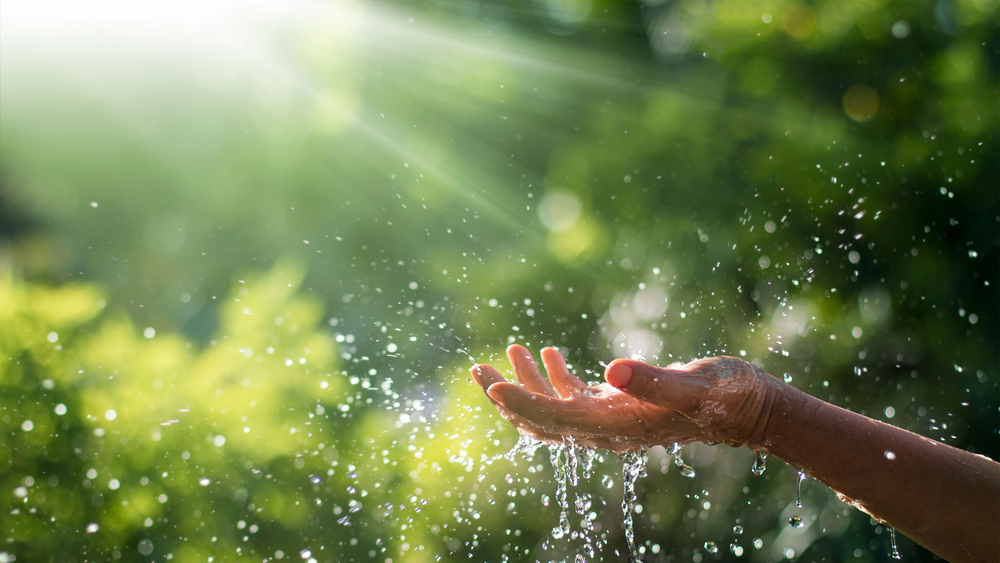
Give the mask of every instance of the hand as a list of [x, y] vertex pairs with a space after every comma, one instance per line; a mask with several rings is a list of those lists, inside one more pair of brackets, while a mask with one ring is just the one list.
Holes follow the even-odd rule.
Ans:
[[500, 414], [521, 433], [543, 441], [559, 443], [570, 437], [578, 444], [621, 452], [658, 445], [686, 444], [695, 441], [755, 446], [762, 443], [767, 410], [777, 390], [777, 381], [745, 361], [730, 357], [707, 358], [682, 365], [661, 368], [634, 360], [617, 359], [610, 364], [605, 373], [606, 383], [590, 387], [568, 372], [563, 357], [553, 348], [542, 349], [542, 358], [550, 381], [541, 376], [531, 354], [523, 346], [513, 345], [506, 352], [521, 386], [510, 383], [491, 366], [479, 364], [470, 369], [473, 378], [483, 389]]

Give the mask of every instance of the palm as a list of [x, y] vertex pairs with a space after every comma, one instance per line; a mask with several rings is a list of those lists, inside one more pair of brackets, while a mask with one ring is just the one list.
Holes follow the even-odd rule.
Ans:
[[661, 368], [633, 360], [615, 360], [609, 367], [606, 376], [623, 367], [629, 374], [636, 373], [622, 389], [607, 383], [589, 387], [568, 371], [561, 355], [553, 348], [542, 349], [542, 359], [548, 374], [548, 380], [541, 375], [530, 353], [523, 346], [513, 345], [506, 351], [520, 385], [511, 384], [494, 368], [481, 364], [473, 367], [471, 373], [501, 414], [523, 434], [545, 441], [557, 443], [569, 438], [580, 444], [621, 452], [658, 445], [685, 444], [694, 441], [740, 445], [761, 433], [766, 424], [765, 405], [770, 377], [743, 360], [729, 357], [704, 358], [684, 365]]
[[604, 383], [589, 387], [567, 370], [563, 358], [554, 348], [542, 350], [542, 359], [549, 377], [548, 381], [540, 374], [530, 353], [521, 346], [512, 346], [507, 350], [520, 386], [511, 383], [489, 365], [477, 365], [471, 370], [474, 379], [480, 384], [502, 416], [518, 429], [520, 433], [548, 442], [560, 442], [571, 437], [575, 443], [620, 452], [674, 442], [689, 443], [698, 432], [698, 425], [671, 409], [643, 401]]

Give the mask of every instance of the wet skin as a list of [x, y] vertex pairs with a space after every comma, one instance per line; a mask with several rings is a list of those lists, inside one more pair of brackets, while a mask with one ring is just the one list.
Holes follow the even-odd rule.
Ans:
[[606, 383], [589, 387], [568, 371], [564, 360], [555, 348], [544, 348], [540, 354], [549, 379], [542, 376], [530, 352], [522, 346], [513, 345], [506, 351], [520, 386], [512, 384], [490, 365], [478, 364], [470, 370], [473, 378], [483, 389], [500, 414], [522, 433], [543, 441], [559, 443], [571, 437], [576, 443], [621, 452], [659, 445], [685, 444], [696, 441], [742, 445], [755, 441], [763, 431], [760, 414], [767, 402], [770, 377], [740, 359], [725, 357], [709, 358], [663, 368], [628, 359], [614, 359], [605, 372]]

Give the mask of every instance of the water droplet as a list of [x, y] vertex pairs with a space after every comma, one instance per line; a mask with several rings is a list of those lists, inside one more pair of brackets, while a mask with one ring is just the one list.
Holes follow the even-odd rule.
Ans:
[[609, 488], [609, 489], [613, 487], [614, 483], [613, 477], [609, 474], [605, 475], [602, 479], [602, 484], [605, 488]]
[[890, 538], [891, 554], [892, 558], [897, 560], [902, 559], [897, 547], [896, 530], [894, 527], [890, 527]]
[[684, 462], [680, 455], [676, 455], [674, 458], [674, 464], [678, 469], [682, 476], [693, 478], [696, 474], [695, 470]]
[[756, 549], [761, 549], [763, 546], [763, 542], [760, 538], [756, 538], [753, 540], [753, 544]]
[[765, 466], [766, 462], [767, 454], [758, 450], [755, 454], [755, 459], [754, 463], [752, 467], [752, 473], [756, 475], [762, 475], [765, 470]]
[[714, 554], [718, 552], [718, 548], [716, 544], [712, 541], [708, 541], [704, 543], [704, 546], [707, 552], [711, 554]]
[[98, 524], [96, 523], [91, 523], [86, 526], [86, 532], [89, 534], [93, 534], [98, 532], [100, 528]]
[[204, 487], [208, 486], [211, 482], [209, 478], [203, 478], [198, 481], [198, 482], [200, 486]]
[[743, 527], [739, 525], [735, 525], [733, 528], [733, 532], [738, 535], [744, 534], [743, 533]]
[[785, 373], [783, 377], [784, 382], [789, 383], [791, 383], [793, 378], [792, 377], [790, 374], [786, 373]]
[[796, 515], [788, 518], [789, 526], [793, 528], [800, 528], [804, 525], [800, 516]]

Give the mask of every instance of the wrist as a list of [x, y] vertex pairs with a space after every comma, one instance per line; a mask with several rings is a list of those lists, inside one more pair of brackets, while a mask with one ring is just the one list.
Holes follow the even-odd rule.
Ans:
[[779, 406], [785, 402], [785, 397], [788, 386], [777, 378], [748, 363], [748, 368], [760, 384], [753, 398], [753, 407], [750, 411], [750, 416], [744, 426], [744, 430], [741, 443], [756, 451], [769, 451], [781, 417], [781, 410]]

